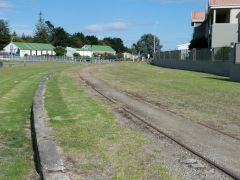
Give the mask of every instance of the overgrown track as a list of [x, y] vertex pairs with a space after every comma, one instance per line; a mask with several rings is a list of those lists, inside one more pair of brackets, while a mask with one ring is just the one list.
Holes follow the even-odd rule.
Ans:
[[[189, 146], [183, 143], [172, 136], [166, 133], [162, 130], [144, 119], [138, 116], [138, 115], [124, 107], [121, 107], [123, 111], [134, 117], [143, 123], [147, 126], [150, 127], [168, 138], [184, 148], [185, 149], [202, 159], [213, 166], [217, 169], [221, 171], [225, 174], [233, 178], [233, 179], [240, 180], [240, 177], [235, 174], [226, 168], [205, 157], [205, 156], [189, 147]], [[88, 81], [82, 77], [81, 77], [79, 73], [79, 78], [89, 86], [95, 91], [102, 96], [112, 103], [115, 104], [119, 104], [115, 100], [110, 97], [109, 97], [96, 88], [95, 86]]]
[[[177, 115], [178, 116], [179, 116], [185, 119], [189, 119], [186, 116], [182, 115], [168, 109], [167, 106], [161, 105], [163, 104], [158, 103], [148, 100], [145, 98], [136, 94], [130, 93], [126, 91], [122, 91], [125, 93], [129, 95], [129, 96], [133, 96], [135, 98], [139, 100], [144, 101], [148, 103], [158, 107], [164, 110]], [[222, 134], [232, 138], [240, 141], [240, 138], [234, 135], [223, 131], [208, 125], [200, 122], [196, 122], [200, 125], [205, 127]]]

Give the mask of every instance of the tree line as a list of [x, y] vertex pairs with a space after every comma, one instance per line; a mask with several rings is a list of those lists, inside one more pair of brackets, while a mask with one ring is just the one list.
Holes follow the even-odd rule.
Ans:
[[81, 32], [77, 32], [73, 34], [68, 33], [63, 27], [55, 27], [49, 20], [45, 21], [41, 12], [40, 12], [38, 21], [35, 28], [34, 35], [32, 36], [23, 34], [20, 36], [14, 31], [11, 35], [8, 22], [4, 20], [0, 19], [0, 50], [2, 50], [6, 45], [10, 43], [11, 39], [15, 42], [39, 43], [50, 43], [56, 47], [67, 47], [80, 48], [87, 44], [88, 45], [105, 45], [110, 46], [118, 53], [128, 52], [134, 54], [139, 54], [148, 57], [148, 53], [152, 58], [154, 51], [154, 38], [155, 40], [155, 51], [157, 52], [161, 51], [162, 45], [161, 47], [159, 38], [155, 37], [151, 34], [147, 34], [143, 35], [137, 43], [133, 44], [132, 48], [127, 48], [124, 44], [122, 38], [115, 38], [107, 37], [101, 40], [96, 37], [97, 36], [91, 35], [85, 35]]
[[0, 50], [2, 50], [6, 45], [10, 43], [12, 37], [14, 42], [18, 42], [39, 43], [51, 43], [53, 46], [58, 47], [56, 46], [67, 47], [80, 48], [87, 44], [88, 45], [105, 45], [110, 46], [118, 53], [122, 53], [130, 50], [126, 47], [125, 47], [123, 42], [121, 38], [114, 38], [108, 37], [101, 40], [99, 40], [96, 36], [92, 35], [86, 35], [86, 37], [83, 33], [79, 32], [72, 34], [68, 33], [63, 27], [56, 27], [49, 21], [44, 21], [42, 14], [40, 12], [38, 21], [35, 28], [34, 35], [32, 36], [23, 34], [19, 37], [15, 31], [11, 34], [10, 31], [8, 22], [0, 19]]

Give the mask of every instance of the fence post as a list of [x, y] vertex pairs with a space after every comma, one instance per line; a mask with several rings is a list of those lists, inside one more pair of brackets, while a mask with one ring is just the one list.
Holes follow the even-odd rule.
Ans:
[[194, 48], [193, 51], [193, 61], [196, 61], [196, 48]]
[[234, 64], [240, 64], [240, 43], [236, 43], [235, 48], [235, 50], [234, 55], [235, 53], [234, 58]]
[[212, 48], [211, 55], [211, 60], [214, 61], [215, 61], [215, 55], [214, 57], [215, 53], [215, 49], [213, 48]]

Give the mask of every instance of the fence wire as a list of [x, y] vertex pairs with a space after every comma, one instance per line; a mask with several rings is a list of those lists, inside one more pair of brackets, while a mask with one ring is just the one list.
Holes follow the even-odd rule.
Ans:
[[168, 51], [162, 52], [158, 52], [155, 57], [156, 57], [157, 60], [183, 60], [188, 61], [186, 60], [193, 61], [234, 61], [234, 54], [235, 52], [233, 48], [227, 47], [220, 47], [222, 48], [206, 49], [202, 49], [182, 50]]
[[73, 58], [65, 56], [26, 56], [22, 57], [18, 56], [13, 56], [9, 55], [11, 56], [0, 56], [0, 60], [6, 61], [10, 61], [27, 62], [58, 62], [73, 63], [80, 62], [78, 63], [93, 64], [100, 64], [113, 62], [113, 60], [105, 60], [98, 58], [80, 57], [73, 57]]

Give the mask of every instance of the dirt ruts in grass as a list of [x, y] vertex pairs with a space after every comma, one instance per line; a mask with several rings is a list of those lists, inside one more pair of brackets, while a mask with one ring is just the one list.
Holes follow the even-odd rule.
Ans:
[[115, 116], [109, 110], [84, 92], [76, 77], [72, 77], [72, 72], [67, 71], [54, 75], [50, 78], [47, 84], [45, 96], [45, 104], [51, 124], [54, 130], [56, 140], [63, 151], [65, 158], [65, 165], [69, 170], [69, 174], [72, 179], [175, 179], [168, 174], [168, 170], [165, 166], [163, 162], [155, 157], [157, 150], [154, 152], [150, 151], [146, 151], [146, 145], [150, 139], [146, 137], [138, 130], [126, 128], [115, 122]]
[[228, 81], [229, 78], [203, 73], [171, 69], [158, 67], [143, 63], [116, 63], [103, 66], [99, 66], [97, 69], [93, 70], [93, 74], [97, 77], [100, 78], [112, 86], [124, 91], [143, 97], [147, 100], [165, 107], [176, 114], [180, 114], [196, 122], [202, 122], [219, 129], [234, 135], [240, 137], [240, 115], [239, 111], [240, 103], [240, 88], [239, 83]]

